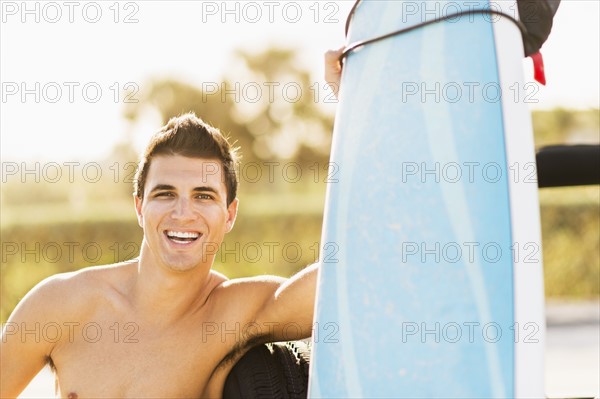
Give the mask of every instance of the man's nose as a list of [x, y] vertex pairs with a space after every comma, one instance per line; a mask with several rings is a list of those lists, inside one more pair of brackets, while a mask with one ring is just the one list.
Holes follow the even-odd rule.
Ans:
[[175, 205], [172, 215], [173, 219], [182, 220], [188, 220], [196, 218], [196, 214], [194, 211], [192, 204], [190, 200], [185, 198], [180, 198]]

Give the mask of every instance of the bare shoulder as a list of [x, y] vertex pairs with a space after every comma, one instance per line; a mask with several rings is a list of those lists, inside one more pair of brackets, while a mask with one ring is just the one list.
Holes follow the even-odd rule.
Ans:
[[273, 323], [257, 324], [257, 316], [277, 290], [287, 279], [275, 276], [266, 275], [253, 277], [228, 279], [221, 275], [214, 275], [214, 279], [219, 282], [214, 288], [210, 296], [210, 311], [215, 320], [220, 320], [220, 325], [232, 331], [241, 331], [227, 355], [221, 362], [221, 366], [235, 364], [234, 360], [238, 359], [250, 347], [269, 340], [266, 338], [272, 335]]
[[257, 292], [265, 291], [271, 293], [288, 279], [282, 277], [269, 275], [262, 275], [260, 276], [248, 277], [231, 279], [227, 279], [221, 282], [218, 287], [220, 291], [220, 294], [231, 295], [245, 295], [251, 292], [259, 291]]
[[215, 288], [211, 296], [214, 302], [225, 304], [228, 310], [233, 310], [237, 317], [244, 315], [254, 315], [276, 292], [287, 279], [281, 277], [268, 275], [222, 280]]
[[30, 320], [59, 319], [63, 316], [71, 317], [89, 310], [90, 306], [98, 300], [104, 301], [119, 291], [119, 286], [126, 280], [126, 276], [130, 274], [131, 264], [122, 263], [113, 265], [85, 268], [78, 271], [53, 275], [43, 280], [27, 293], [14, 310], [13, 316]]

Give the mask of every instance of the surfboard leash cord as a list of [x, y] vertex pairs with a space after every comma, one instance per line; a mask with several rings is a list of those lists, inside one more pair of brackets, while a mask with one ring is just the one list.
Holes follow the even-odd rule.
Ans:
[[[502, 12], [490, 9], [478, 9], [474, 10], [467, 10], [454, 13], [423, 22], [406, 28], [401, 29], [382, 35], [373, 38], [360, 41], [351, 44], [346, 47], [339, 58], [341, 64], [343, 65], [344, 60], [348, 54], [360, 47], [380, 41], [412, 31], [435, 23], [444, 21], [467, 15], [481, 15], [485, 14], [490, 15], [497, 15], [506, 18], [514, 23], [519, 29], [523, 37], [528, 36], [528, 30], [522, 22], [507, 14]], [[345, 26], [345, 34], [347, 38], [351, 21], [357, 7], [363, 0], [356, 0], [347, 18]]]

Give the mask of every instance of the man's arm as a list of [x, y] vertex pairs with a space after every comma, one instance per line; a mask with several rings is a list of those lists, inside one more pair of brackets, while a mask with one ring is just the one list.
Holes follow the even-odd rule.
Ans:
[[29, 292], [21, 301], [12, 313], [7, 322], [3, 325], [0, 343], [0, 398], [15, 398], [24, 390], [27, 385], [44, 366], [49, 358], [55, 343], [45, 337], [43, 332], [52, 323], [56, 324], [60, 320], [51, 320], [53, 314], [57, 313], [57, 298], [60, 298], [60, 280], [53, 277], [40, 283]]
[[316, 291], [316, 284], [318, 272], [318, 264], [313, 264], [290, 278], [281, 282], [273, 293], [269, 296], [258, 310], [255, 321], [260, 325], [272, 327], [273, 337], [268, 337], [275, 341], [284, 341], [301, 339], [311, 337]]
[[251, 345], [263, 342], [272, 342], [302, 339], [310, 336], [314, 312], [317, 272], [317, 264], [313, 264], [288, 279], [272, 276], [261, 276], [229, 280], [220, 287], [227, 293], [223, 300], [235, 304], [234, 313], [230, 315], [230, 323], [241, 323], [240, 328], [242, 335], [239, 345]]

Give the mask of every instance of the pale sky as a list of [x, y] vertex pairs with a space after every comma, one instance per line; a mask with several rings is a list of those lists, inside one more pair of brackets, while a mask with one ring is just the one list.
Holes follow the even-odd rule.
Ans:
[[[140, 88], [150, 77], [170, 77], [185, 80], [198, 86], [219, 82], [223, 70], [231, 70], [232, 51], [236, 48], [259, 49], [275, 44], [301, 49], [304, 66], [313, 72], [313, 82], [322, 87], [322, 53], [329, 48], [336, 48], [344, 43], [344, 23], [353, 1], [160, 1], [97, 1], [49, 2], [28, 1], [25, 10], [22, 2], [1, 0], [0, 79], [2, 83], [0, 109], [1, 161], [39, 160], [56, 162], [94, 160], [106, 156], [128, 126], [122, 115], [124, 106], [122, 92], [126, 85]], [[599, 2], [595, 0], [562, 0], [551, 37], [543, 48], [548, 84], [535, 93], [538, 103], [529, 105], [533, 109], [546, 109], [555, 107], [582, 108], [599, 107]], [[150, 118], [145, 126], [138, 126], [140, 142], [145, 140], [157, 126], [158, 121]], [[533, 82], [531, 61], [523, 62], [525, 82]], [[23, 89], [29, 90], [23, 101]]]

